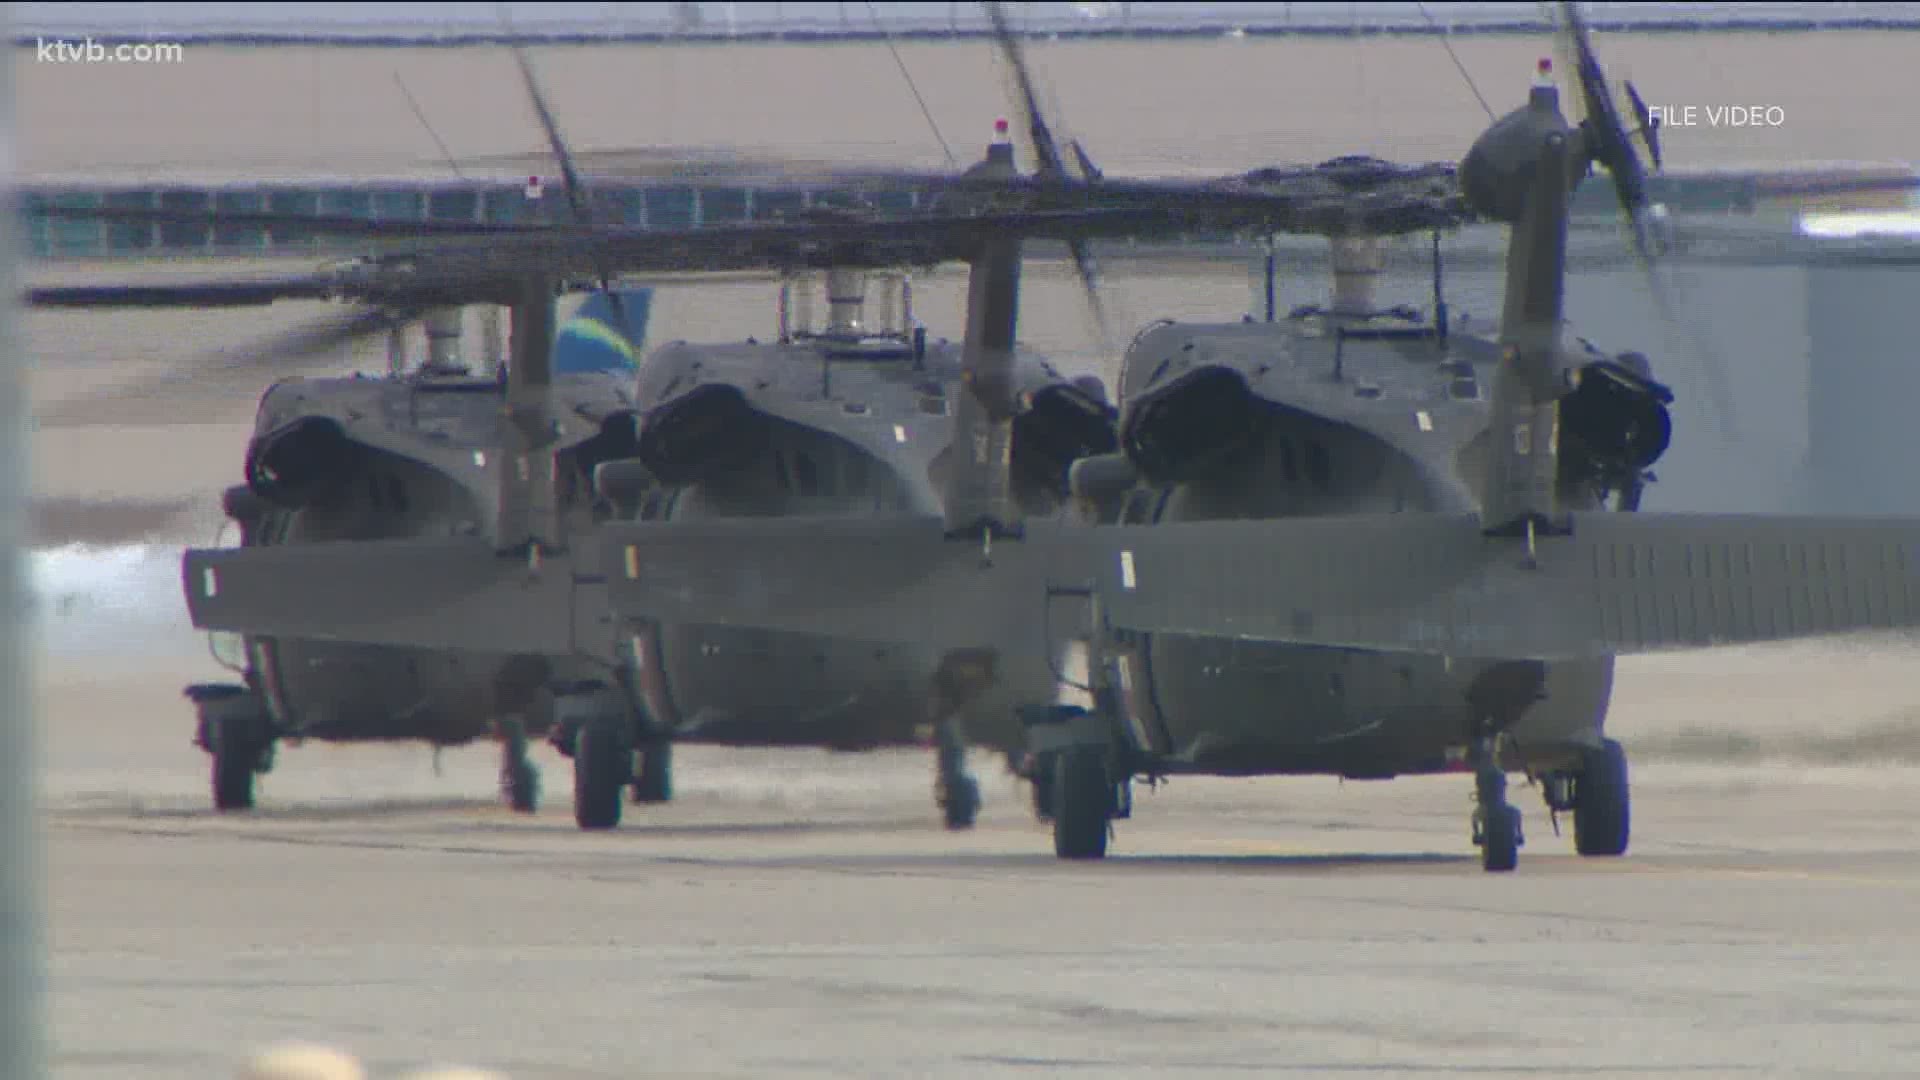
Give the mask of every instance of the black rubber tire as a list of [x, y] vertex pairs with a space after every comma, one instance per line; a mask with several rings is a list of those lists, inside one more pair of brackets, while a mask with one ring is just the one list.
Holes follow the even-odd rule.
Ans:
[[1586, 857], [1613, 857], [1623, 855], [1630, 844], [1630, 792], [1628, 768], [1624, 748], [1617, 740], [1606, 739], [1600, 749], [1585, 753], [1582, 771], [1575, 780], [1574, 818], [1576, 852]]
[[1054, 815], [1055, 767], [1053, 755], [1041, 755], [1034, 764], [1031, 778], [1033, 811], [1037, 822], [1051, 822]]
[[633, 750], [615, 725], [603, 722], [591, 722], [581, 726], [577, 734], [573, 757], [575, 783], [574, 804], [576, 822], [582, 830], [603, 830], [617, 827], [621, 818], [622, 793], [633, 778]]
[[214, 807], [221, 812], [252, 810], [255, 805], [255, 781], [262, 754], [263, 724], [239, 700], [204, 704], [207, 742], [211, 749], [211, 783]]
[[250, 748], [223, 741], [221, 749], [212, 755], [212, 789], [215, 809], [222, 812], [250, 810], [255, 806], [255, 781], [258, 753]]
[[1108, 770], [1104, 754], [1096, 750], [1079, 748], [1060, 752], [1055, 757], [1053, 787], [1053, 828], [1056, 856], [1065, 859], [1103, 859], [1107, 851], [1114, 785]]
[[539, 773], [530, 761], [520, 760], [512, 766], [508, 786], [508, 801], [511, 809], [518, 813], [529, 814], [537, 812], [539, 796]]
[[669, 740], [658, 740], [638, 753], [631, 799], [636, 804], [662, 804], [672, 800], [672, 773], [673, 747]]
[[1507, 803], [1495, 803], [1484, 807], [1482, 846], [1483, 869], [1489, 872], [1508, 872], [1516, 869], [1519, 844], [1518, 809]]
[[981, 805], [981, 797], [978, 783], [973, 777], [963, 777], [952, 784], [944, 793], [942, 801], [943, 820], [947, 829], [956, 831], [973, 828]]

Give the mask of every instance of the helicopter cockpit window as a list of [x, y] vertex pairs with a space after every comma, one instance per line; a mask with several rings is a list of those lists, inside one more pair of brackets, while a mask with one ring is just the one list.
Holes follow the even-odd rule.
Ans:
[[795, 486], [799, 494], [806, 496], [818, 495], [822, 493], [820, 489], [820, 472], [812, 456], [804, 452], [798, 452], [793, 455], [793, 471]]
[[1332, 484], [1330, 458], [1324, 446], [1317, 441], [1309, 440], [1306, 445], [1305, 463], [1308, 480], [1314, 487], [1322, 492], [1330, 491]]

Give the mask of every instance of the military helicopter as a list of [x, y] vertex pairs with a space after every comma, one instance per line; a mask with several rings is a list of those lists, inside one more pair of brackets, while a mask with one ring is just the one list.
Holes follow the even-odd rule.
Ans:
[[[1630, 795], [1625, 750], [1603, 730], [1616, 654], [1911, 626], [1920, 620], [1919, 521], [1634, 512], [1635, 492], [1666, 443], [1668, 393], [1642, 361], [1563, 344], [1562, 307], [1570, 188], [1594, 161], [1607, 165], [1637, 234], [1645, 227], [1631, 146], [1577, 17], [1569, 7], [1589, 121], [1569, 126], [1545, 61], [1527, 105], [1495, 121], [1461, 163], [1459, 185], [1477, 216], [1511, 224], [1503, 328], [1493, 342], [1377, 330], [1363, 304], [1342, 305], [1283, 324], [1152, 328], [1133, 344], [1122, 391], [1122, 452], [1075, 463], [1075, 494], [1125, 502], [1119, 525], [1023, 521], [1011, 502], [964, 498], [921, 522], [779, 522], [752, 531], [720, 524], [611, 523], [603, 530], [612, 605], [630, 625], [682, 617], [942, 650], [984, 650], [998, 663], [995, 696], [1022, 705], [1037, 792], [1061, 858], [1104, 857], [1113, 820], [1130, 816], [1132, 779], [1177, 775], [1330, 774], [1364, 779], [1469, 770], [1476, 776], [1471, 835], [1487, 871], [1514, 870], [1525, 834], [1505, 791], [1509, 771], [1541, 777], [1550, 809], [1572, 812], [1580, 855], [1621, 856], [1630, 842]], [[993, 387], [992, 349], [972, 353], [978, 386]], [[990, 459], [971, 492], [994, 491]], [[991, 340], [1010, 341], [1010, 311]]]
[[[227, 492], [245, 551], [465, 533], [565, 558], [574, 541], [615, 511], [666, 521], [835, 507], [881, 512], [927, 508], [949, 463], [926, 429], [951, 408], [960, 350], [921, 331], [874, 334], [863, 324], [864, 269], [907, 266], [951, 248], [952, 236], [1037, 218], [983, 216], [966, 205], [894, 235], [845, 212], [814, 222], [681, 232], [596, 230], [585, 220], [583, 187], [523, 53], [527, 88], [561, 166], [578, 227], [417, 224], [270, 214], [213, 214], [207, 222], [380, 237], [444, 236], [438, 249], [402, 250], [293, 279], [166, 286], [99, 286], [35, 290], [29, 304], [68, 307], [259, 304], [286, 298], [349, 298], [365, 306], [322, 336], [336, 343], [425, 315], [435, 352], [423, 369], [385, 379], [283, 381], [262, 397], [243, 484]], [[527, 734], [545, 729], [566, 754], [582, 739], [615, 738], [637, 768], [609, 768], [605, 752], [576, 762], [576, 815], [583, 828], [617, 824], [621, 790], [630, 785], [640, 802], [669, 798], [671, 740], [857, 746], [918, 741], [933, 676], [932, 718], [943, 747], [938, 793], [951, 825], [971, 823], [978, 787], [964, 769], [953, 677], [894, 654], [832, 654], [830, 643], [785, 638], [769, 644], [701, 625], [668, 627], [653, 646], [681, 662], [671, 697], [657, 684], [623, 686], [589, 630], [569, 625], [529, 651], [491, 648], [460, 631], [368, 640], [244, 628], [243, 683], [188, 687], [202, 717], [198, 742], [212, 754], [216, 807], [245, 808], [280, 739], [421, 739], [448, 746], [496, 729], [504, 736], [503, 791], [516, 809], [533, 810], [537, 777], [527, 755]], [[623, 307], [647, 295], [613, 288], [609, 260], [646, 273], [745, 268], [826, 271], [831, 315], [824, 333], [784, 326], [776, 344], [669, 345], [641, 364], [569, 364], [568, 357], [609, 336], [571, 330], [623, 325], [626, 355], [636, 338]], [[1023, 353], [1013, 368], [1025, 406], [1008, 449], [1023, 510], [1044, 514], [1064, 505], [1068, 463], [1119, 445], [1103, 388], [1063, 377], [1045, 361]], [[514, 343], [504, 377], [477, 377], [452, 362], [450, 320], [472, 303], [514, 308]], [[599, 275], [599, 290], [553, 343], [550, 294], [530, 299], [524, 266], [557, 259], [568, 274]], [[200, 216], [137, 210], [47, 208], [60, 216], [173, 223]], [[1178, 214], [1122, 209], [1121, 230], [1178, 231]], [[1012, 173], [1004, 123], [980, 170]], [[382, 589], [394, 576], [371, 554], [362, 569]], [[740, 442], [715, 444], [715, 425], [742, 424]], [[537, 445], [552, 457], [544, 477], [524, 452]], [[1002, 741], [1016, 746], [1020, 731], [1006, 723]], [[551, 614], [592, 609], [565, 600]]]
[[[1091, 716], [1095, 723], [1036, 724], [1037, 759], [1051, 762], [1056, 852], [1087, 856], [1092, 818], [1103, 835], [1126, 789], [1121, 779], [1089, 785], [1089, 760], [1127, 776], [1213, 769], [1178, 753], [1153, 753], [1148, 725], [1117, 727], [1116, 687], [1141, 686], [1137, 671], [1099, 659], [1146, 633], [1453, 657], [1483, 729], [1432, 731], [1442, 762], [1456, 745], [1489, 792], [1505, 782], [1503, 743], [1552, 661], [1590, 659], [1646, 648], [1781, 636], [1907, 620], [1907, 600], [1878, 612], [1837, 610], [1772, 626], [1731, 602], [1716, 625], [1584, 626], [1554, 618], [1555, 604], [1646, 600], [1627, 590], [1596, 598], [1564, 554], [1597, 555], [1589, 540], [1664, 545], [1677, 527], [1746, 540], [1846, 540], [1867, 546], [1905, 541], [1906, 532], [1861, 532], [1850, 523], [1787, 523], [1661, 514], [1641, 534], [1554, 504], [1555, 491], [1481, 486], [1495, 498], [1409, 513], [1303, 520], [1080, 528], [1061, 521], [1025, 521], [1013, 492], [1007, 441], [1020, 405], [1008, 392], [1020, 238], [1048, 220], [1076, 237], [1093, 215], [1028, 213], [946, 226], [974, 269], [966, 358], [972, 391], [956, 401], [954, 445], [974, 448], [948, 475], [942, 516], [884, 515], [727, 523], [654, 521], [594, 530], [613, 603], [629, 625], [630, 671], [643, 681], [658, 672], [645, 651], [645, 625], [729, 625], [931, 651], [962, 668], [961, 682], [997, 682], [1013, 700], [1041, 700], [1059, 685], [1054, 663], [1070, 648], [1047, 613], [1057, 596], [1078, 596], [1098, 631], [1085, 637], [1095, 709], [1040, 709], [1049, 720]], [[545, 569], [523, 574], [483, 545], [454, 539], [310, 545], [275, 553], [188, 552], [186, 572], [195, 625], [382, 642], [447, 639], [545, 651], [568, 630], [550, 611], [564, 611], [589, 577]], [[1509, 220], [1528, 193], [1524, 112], [1476, 147], [1462, 178], [1480, 213]], [[1452, 199], [1368, 196], [1332, 207], [1320, 196], [1293, 198], [1292, 228], [1338, 216], [1374, 231], [1446, 208]], [[1485, 462], [1492, 476], [1554, 455], [1539, 454], [1500, 391], [1516, 387], [1495, 372], [1494, 424], [1528, 439], [1491, 438]], [[1560, 264], [1535, 258], [1508, 277], [1519, 316], [1558, 306]], [[1527, 337], [1524, 317], [1510, 317], [1506, 332], [1512, 357], [1551, 369], [1570, 358]], [[1503, 798], [1488, 798], [1479, 819], [1498, 870], [1513, 818]], [[1351, 546], [1407, 560], [1406, 575], [1382, 575], [1343, 556]], [[1564, 240], [1566, 198], [1548, 198], [1546, 226], [1527, 224], [1522, 233]], [[397, 585], [371, 594], [356, 584], [354, 566], [373, 557]], [[1557, 410], [1553, 379], [1526, 381], [1526, 408]], [[1232, 770], [1258, 773], [1275, 740], [1255, 738]], [[1671, 601], [1677, 582], [1650, 577], [1637, 589]], [[1307, 568], [1271, 566], [1271, 552], [1304, 552]], [[1564, 195], [1572, 173], [1558, 162], [1548, 172]], [[1088, 481], [1113, 462], [1089, 459], [1078, 471]], [[1876, 589], [1904, 582], [1866, 570]], [[889, 226], [897, 239], [926, 224]], [[1160, 228], [1177, 212], [1151, 209]], [[1509, 539], [1525, 549], [1507, 566]]]
[[[389, 368], [382, 376], [280, 379], [261, 396], [243, 464], [245, 481], [224, 491], [223, 508], [243, 547], [437, 533], [477, 528], [496, 482], [488, 468], [503, 450], [498, 414], [505, 385], [498, 370], [479, 370], [460, 356], [462, 306], [408, 290], [374, 285], [375, 307], [292, 339], [344, 343], [369, 333], [389, 332]], [[538, 802], [538, 774], [528, 754], [528, 734], [545, 730], [552, 710], [543, 687], [567, 667], [564, 659], [244, 636], [236, 643], [216, 639], [216, 654], [242, 681], [193, 684], [184, 690], [199, 714], [194, 742], [211, 756], [212, 805], [225, 812], [254, 806], [256, 777], [272, 770], [279, 743], [420, 740], [440, 749], [498, 736], [502, 742], [501, 795], [514, 809], [531, 812]], [[643, 337], [649, 289], [594, 290], [567, 323], [544, 325], [564, 424], [557, 449], [560, 466], [582, 491], [594, 464], [633, 452], [632, 365], [612, 342], [629, 346]], [[269, 304], [273, 299], [355, 292], [357, 280], [392, 273], [375, 262], [340, 265], [304, 281], [177, 286], [79, 287], [35, 290], [27, 302], [44, 307], [205, 306]], [[409, 367], [404, 333], [416, 321], [424, 322], [428, 351], [422, 363]], [[287, 359], [288, 349], [268, 349], [247, 359], [262, 366]], [[575, 497], [567, 510], [592, 521], [593, 502]]]
[[[548, 440], [559, 496], [553, 511], [577, 530], [612, 511], [593, 490], [592, 472], [600, 462], [629, 458], [637, 451], [636, 351], [644, 339], [653, 290], [574, 280], [555, 284], [556, 292], [588, 293], [568, 322], [557, 325], [544, 308], [516, 328], [515, 350], [524, 357], [535, 349], [551, 382], [553, 431], [528, 435], [524, 425], [501, 424], [502, 405], [517, 405], [491, 340], [479, 371], [459, 355], [465, 306], [477, 304], [494, 317], [503, 294], [490, 281], [424, 280], [410, 254], [345, 261], [297, 278], [166, 285], [60, 287], [33, 290], [26, 301], [41, 308], [254, 306], [286, 299], [359, 299], [359, 309], [299, 330], [241, 360], [238, 368], [268, 368], [386, 332], [389, 346], [386, 376], [281, 380], [262, 394], [243, 466], [245, 482], [226, 489], [223, 506], [243, 548], [479, 530], [490, 515], [508, 512], [498, 475], [520, 441]], [[242, 681], [191, 685], [184, 691], [199, 713], [194, 742], [211, 756], [213, 806], [222, 811], [252, 808], [257, 777], [273, 769], [277, 744], [304, 741], [422, 740], [439, 749], [497, 735], [502, 742], [501, 795], [517, 811], [535, 810], [539, 784], [527, 737], [552, 729], [556, 686], [594, 684], [605, 668], [573, 658], [241, 635], [237, 658], [215, 653]], [[277, 219], [272, 227], [372, 236], [464, 234], [461, 226]], [[560, 160], [570, 209], [584, 219], [583, 188], [524, 54], [517, 54], [534, 107]], [[633, 780], [636, 801], [664, 801], [671, 793], [666, 748], [640, 754]], [[423, 322], [428, 349], [424, 362], [409, 370], [404, 335]], [[75, 216], [169, 223], [170, 214], [59, 211]]]

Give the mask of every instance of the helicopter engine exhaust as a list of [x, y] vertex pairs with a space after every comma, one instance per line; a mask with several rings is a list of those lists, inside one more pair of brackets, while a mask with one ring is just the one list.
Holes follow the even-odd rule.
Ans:
[[1211, 365], [1194, 370], [1158, 388], [1137, 396], [1123, 419], [1120, 436], [1123, 450], [1143, 476], [1155, 484], [1179, 483], [1225, 461], [1249, 446], [1258, 434], [1265, 410], [1241, 373], [1229, 368]]
[[1560, 401], [1563, 468], [1619, 479], [1652, 467], [1669, 446], [1672, 430], [1669, 406], [1674, 396], [1671, 391], [1648, 376], [1644, 357], [1629, 352], [1615, 361], [1596, 361], [1578, 369], [1578, 387]]
[[1068, 489], [1069, 470], [1081, 458], [1110, 453], [1118, 448], [1110, 408], [1075, 385], [1051, 385], [1032, 394], [1026, 411], [1014, 419], [1012, 460], [1017, 469], [1065, 495]]
[[739, 388], [722, 384], [710, 384], [694, 390], [652, 415], [639, 438], [637, 458], [664, 484], [690, 483], [712, 473], [738, 467], [760, 453], [770, 437], [769, 419], [754, 409]]
[[336, 421], [319, 417], [305, 417], [255, 438], [249, 447], [245, 463], [247, 486], [258, 496], [275, 505], [291, 510], [311, 504], [332, 488], [346, 480], [355, 448]]

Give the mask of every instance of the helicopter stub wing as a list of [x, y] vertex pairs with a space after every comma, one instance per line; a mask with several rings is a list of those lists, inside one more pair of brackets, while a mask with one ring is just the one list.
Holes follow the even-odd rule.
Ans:
[[1041, 650], [1083, 630], [1084, 611], [1048, 600], [1049, 589], [1092, 587], [1114, 629], [1477, 658], [1563, 660], [1920, 626], [1920, 522], [1895, 519], [1838, 519], [1682, 514], [1577, 514], [1571, 534], [1525, 538], [1488, 538], [1474, 516], [1404, 515], [1088, 528], [1034, 521], [1024, 539], [998, 541], [989, 549], [943, 539], [937, 519], [811, 520], [614, 525], [605, 535], [609, 600], [617, 616], [807, 633], [935, 649]]
[[188, 549], [182, 560], [183, 587], [193, 625], [201, 630], [365, 644], [514, 653], [554, 654], [568, 651], [575, 639], [574, 578], [566, 566], [556, 563], [537, 568], [524, 559], [497, 555], [487, 541], [473, 536], [375, 541], [344, 541], [223, 549]]

